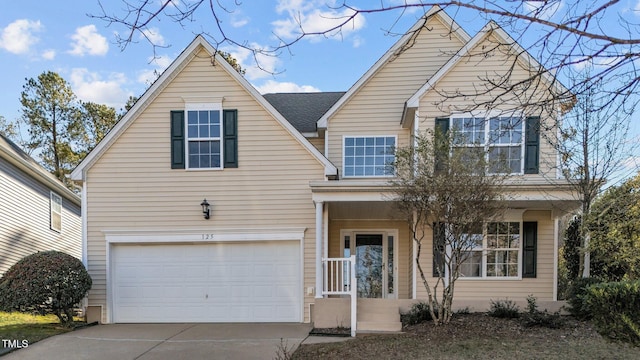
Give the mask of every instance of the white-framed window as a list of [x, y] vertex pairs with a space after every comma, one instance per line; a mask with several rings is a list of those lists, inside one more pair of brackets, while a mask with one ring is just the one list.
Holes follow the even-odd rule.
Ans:
[[62, 223], [62, 197], [55, 193], [51, 191], [50, 194], [50, 229], [61, 233]]
[[343, 136], [343, 177], [390, 177], [394, 175], [392, 164], [395, 160], [395, 151], [397, 140], [397, 136]]
[[479, 229], [471, 234], [467, 234], [467, 239], [473, 247], [463, 255], [465, 260], [460, 266], [460, 278], [517, 278], [520, 276], [519, 269], [521, 246], [521, 222], [506, 221], [504, 222], [489, 222], [484, 224], [482, 229]]
[[486, 159], [491, 173], [501, 173], [522, 174], [524, 170], [524, 129], [525, 123], [523, 117], [515, 114], [494, 116], [476, 116], [469, 114], [465, 115], [452, 115], [450, 119], [450, 128], [455, 131], [454, 148], [470, 151], [478, 150], [486, 152]]
[[222, 169], [223, 150], [222, 143], [222, 112], [221, 105], [217, 104], [200, 104], [188, 106], [185, 111], [187, 140], [186, 143], [186, 153], [187, 169]]

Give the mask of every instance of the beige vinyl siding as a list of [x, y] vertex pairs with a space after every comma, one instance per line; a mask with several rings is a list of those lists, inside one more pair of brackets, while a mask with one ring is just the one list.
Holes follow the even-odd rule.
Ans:
[[340, 242], [341, 240], [340, 234], [341, 230], [357, 230], [361, 231], [376, 230], [398, 230], [398, 253], [397, 257], [398, 261], [398, 299], [409, 299], [411, 296], [409, 284], [412, 280], [408, 277], [410, 264], [406, 260], [409, 256], [411, 242], [411, 238], [406, 221], [378, 220], [331, 220], [329, 223], [329, 257], [344, 257], [340, 252], [341, 246]]
[[437, 17], [432, 17], [421, 31], [413, 45], [381, 67], [343, 107], [328, 120], [329, 159], [342, 171], [342, 144], [344, 135], [398, 135], [397, 146], [407, 146], [409, 142], [410, 130], [401, 128], [400, 123], [405, 102], [463, 45], [455, 36], [450, 34], [450, 28], [442, 24]]
[[[496, 74], [505, 74], [513, 64], [514, 58], [506, 55], [505, 51], [494, 50], [488, 57], [480, 56], [481, 49], [495, 48], [498, 40], [490, 35], [484, 42], [480, 42], [470, 56], [462, 59], [434, 86], [438, 89], [429, 91], [420, 99], [419, 108], [419, 114], [421, 121], [419, 127], [421, 131], [434, 128], [435, 117], [447, 117], [452, 113], [469, 111], [473, 105], [498, 98], [495, 109], [506, 110], [513, 110], [521, 103], [510, 94], [499, 97], [497, 90], [483, 95], [474, 96], [479, 91], [485, 91], [486, 83], [482, 81], [488, 77], [496, 78]], [[548, 139], [554, 137], [555, 127], [551, 126], [555, 123], [551, 114], [545, 113], [524, 114], [540, 116], [543, 123], [542, 128], [549, 132], [540, 136], [540, 169], [539, 174], [526, 174], [527, 179], [556, 179], [557, 160], [556, 153]], [[511, 76], [512, 83], [524, 80], [531, 76], [528, 70], [519, 65], [514, 67]], [[526, 95], [535, 98], [540, 98], [547, 95], [542, 90], [544, 86], [532, 86], [532, 91]], [[462, 94], [467, 96], [456, 96], [445, 99], [442, 94]], [[533, 90], [540, 89], [534, 97]]]
[[[229, 75], [218, 67], [212, 66], [209, 54], [202, 50], [158, 96], [130, 126], [88, 172], [88, 242], [89, 270], [95, 282], [89, 297], [90, 305], [106, 305], [106, 251], [104, 230], [201, 230], [209, 233], [219, 229], [235, 229], [301, 227], [306, 229], [304, 241], [304, 288], [315, 285], [315, 210], [308, 181], [323, 179], [324, 167], [299, 143]], [[221, 170], [170, 170], [170, 111], [184, 109], [183, 96], [199, 96], [224, 97], [223, 109], [238, 109], [238, 168]], [[211, 205], [211, 220], [203, 219], [200, 204], [205, 197]], [[308, 321], [308, 306], [314, 297], [305, 296], [305, 320]]]
[[[509, 298], [515, 300], [524, 300], [529, 295], [533, 295], [540, 301], [553, 300], [554, 272], [554, 226], [550, 211], [526, 211], [523, 215], [523, 221], [534, 221], [538, 222], [537, 255], [537, 273], [536, 278], [524, 278], [519, 280], [505, 279], [494, 280], [490, 279], [458, 279], [455, 284], [454, 300], [480, 300]], [[426, 241], [422, 247], [421, 264], [430, 282], [434, 284], [435, 278], [431, 278], [433, 253], [432, 248], [432, 235], [430, 230]], [[425, 299], [427, 294], [418, 276], [417, 293], [419, 299]]]
[[81, 260], [82, 255], [80, 207], [59, 192], [55, 192], [62, 197], [62, 231], [58, 232], [50, 229], [50, 188], [7, 161], [0, 157], [0, 277], [14, 264], [23, 257], [39, 251], [54, 250], [65, 252]]
[[325, 140], [324, 138], [316, 137], [314, 138], [307, 138], [312, 145], [322, 154], [324, 154], [325, 148]]

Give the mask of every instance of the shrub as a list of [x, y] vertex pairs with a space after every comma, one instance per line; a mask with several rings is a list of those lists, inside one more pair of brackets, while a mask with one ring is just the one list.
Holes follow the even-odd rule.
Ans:
[[527, 298], [527, 311], [522, 316], [522, 322], [525, 327], [531, 327], [538, 326], [556, 329], [562, 327], [564, 322], [559, 312], [550, 313], [545, 309], [544, 311], [540, 311], [537, 305], [537, 301], [535, 297], [530, 294]]
[[488, 315], [493, 317], [502, 318], [517, 318], [521, 315], [518, 307], [514, 301], [506, 299], [507, 300], [499, 300], [495, 301], [491, 300], [491, 306], [489, 312], [488, 310]]
[[634, 281], [627, 281], [603, 283], [589, 286], [584, 296], [584, 304], [593, 314], [593, 322], [599, 333], [612, 339], [631, 343], [635, 345], [640, 345], [640, 280]]
[[55, 314], [63, 325], [69, 326], [73, 324], [73, 307], [86, 295], [92, 284], [92, 280], [81, 262], [72, 256], [58, 251], [46, 251], [32, 254], [23, 258], [11, 267], [0, 280], [0, 309], [7, 311], [36, 312], [42, 314], [51, 313]]
[[429, 304], [425, 302], [418, 302], [413, 304], [409, 312], [401, 315], [403, 325], [413, 325], [422, 323], [427, 321], [431, 321], [432, 317], [430, 311]]
[[578, 278], [573, 281], [569, 289], [568, 302], [570, 306], [568, 310], [575, 317], [582, 320], [587, 320], [592, 317], [592, 313], [584, 303], [584, 298], [588, 287], [591, 285], [600, 283], [601, 279], [590, 277], [592, 278]]
[[455, 314], [460, 315], [466, 315], [471, 314], [471, 311], [469, 307], [463, 307], [465, 308], [460, 308], [455, 311]]

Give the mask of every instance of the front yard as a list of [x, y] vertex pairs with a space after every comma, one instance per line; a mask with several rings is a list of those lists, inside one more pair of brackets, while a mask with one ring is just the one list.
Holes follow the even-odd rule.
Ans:
[[370, 359], [374, 358], [387, 359], [640, 359], [640, 348], [634, 348], [625, 344], [613, 343], [601, 337], [589, 322], [583, 322], [567, 317], [562, 328], [554, 329], [539, 327], [525, 327], [516, 319], [504, 319], [491, 317], [485, 314], [462, 314], [455, 315], [450, 325], [436, 327], [430, 322], [404, 328], [404, 333], [391, 335], [361, 335], [346, 342], [303, 345], [293, 354], [293, 359]]
[[[0, 312], [0, 341], [17, 341], [21, 344], [26, 340], [28, 345], [48, 337], [70, 331], [72, 329], [65, 328], [60, 325], [58, 318], [54, 315], [48, 315], [44, 316], [27, 314], [16, 312]], [[0, 353], [9, 344], [0, 343]]]

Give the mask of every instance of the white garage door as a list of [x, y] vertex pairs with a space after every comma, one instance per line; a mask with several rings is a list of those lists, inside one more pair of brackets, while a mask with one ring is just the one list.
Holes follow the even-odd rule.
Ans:
[[175, 245], [117, 245], [112, 248], [114, 322], [124, 323], [129, 322], [300, 322], [301, 311], [300, 262], [299, 241], [262, 241], [257, 242]]

